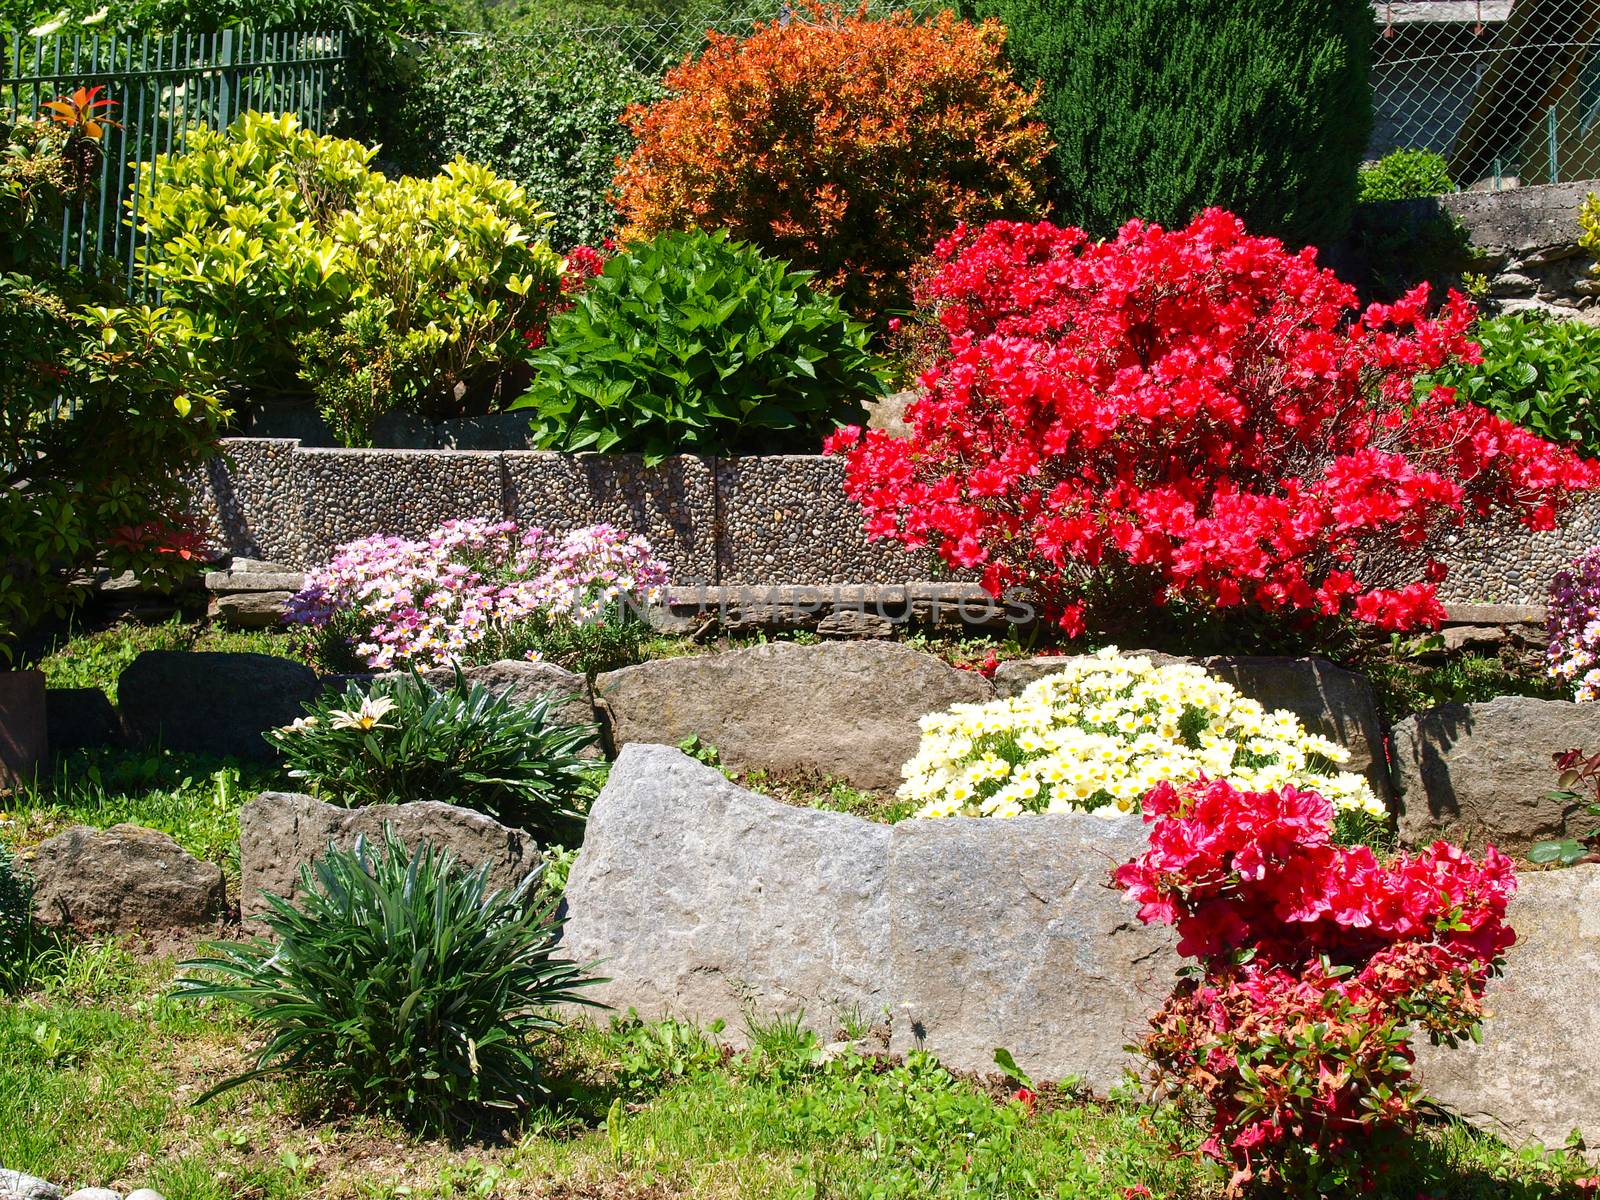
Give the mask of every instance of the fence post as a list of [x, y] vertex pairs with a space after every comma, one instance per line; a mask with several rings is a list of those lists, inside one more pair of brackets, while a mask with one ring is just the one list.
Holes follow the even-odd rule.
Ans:
[[233, 72], [234, 47], [233, 43], [234, 30], [226, 29], [221, 32], [221, 40], [219, 52], [220, 86], [218, 97], [218, 130], [225, 130], [231, 125], [235, 83]]

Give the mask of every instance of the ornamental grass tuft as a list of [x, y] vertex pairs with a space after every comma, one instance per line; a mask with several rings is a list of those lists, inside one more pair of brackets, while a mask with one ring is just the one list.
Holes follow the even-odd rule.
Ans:
[[253, 1069], [225, 1080], [202, 1096], [197, 1104], [264, 1075], [297, 1075], [367, 1108], [384, 1111], [425, 1132], [463, 1132], [480, 1124], [495, 1110], [518, 1110], [537, 1103], [542, 1095], [536, 1036], [560, 1027], [551, 1010], [560, 1004], [590, 1004], [579, 990], [593, 983], [580, 965], [553, 955], [561, 927], [552, 902], [532, 902], [537, 872], [509, 892], [490, 889], [487, 865], [467, 871], [451, 854], [423, 844], [410, 851], [387, 826], [381, 847], [360, 839], [352, 850], [334, 849], [302, 870], [297, 900], [268, 895], [270, 939], [207, 944], [208, 955], [180, 963], [177, 997], [236, 1001], [269, 1036]]

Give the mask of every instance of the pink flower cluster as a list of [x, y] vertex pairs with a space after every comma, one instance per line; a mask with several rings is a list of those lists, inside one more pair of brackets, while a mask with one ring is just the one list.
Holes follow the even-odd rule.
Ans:
[[1592, 701], [1600, 697], [1600, 546], [1587, 551], [1571, 564], [1556, 573], [1550, 585], [1547, 610], [1547, 667], [1553, 677], [1572, 686], [1577, 701]]
[[1114, 883], [1139, 902], [1142, 921], [1175, 925], [1181, 954], [1200, 960], [1202, 977], [1184, 981], [1155, 1018], [1143, 1048], [1165, 1084], [1203, 1097], [1214, 1113], [1207, 1153], [1233, 1162], [1237, 1181], [1284, 1183], [1300, 1168], [1324, 1170], [1361, 1141], [1409, 1123], [1419, 1096], [1410, 1081], [1410, 1028], [1448, 1042], [1469, 1035], [1480, 1019], [1483, 987], [1516, 937], [1504, 918], [1516, 884], [1510, 859], [1489, 847], [1480, 862], [1445, 842], [1385, 863], [1368, 847], [1333, 844], [1333, 806], [1317, 793], [1294, 790], [1245, 793], [1222, 781], [1202, 781], [1182, 789], [1162, 783], [1144, 798], [1145, 818], [1152, 823], [1149, 851], [1115, 871]]
[[338, 625], [352, 639], [354, 652], [369, 668], [432, 667], [463, 661], [478, 644], [505, 637], [525, 622], [593, 622], [607, 619], [621, 603], [640, 605], [661, 600], [667, 581], [666, 569], [642, 537], [626, 535], [605, 523], [560, 535], [508, 521], [472, 519], [446, 522], [421, 539], [375, 536], [345, 544], [328, 565], [308, 573], [304, 588], [290, 600], [288, 621], [316, 628]]

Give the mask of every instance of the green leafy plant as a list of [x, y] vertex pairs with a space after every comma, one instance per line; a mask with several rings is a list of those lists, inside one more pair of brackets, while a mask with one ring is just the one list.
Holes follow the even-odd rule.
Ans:
[[1447, 162], [1442, 155], [1432, 151], [1412, 149], [1397, 149], [1375, 162], [1363, 164], [1358, 173], [1358, 200], [1363, 203], [1370, 202], [1427, 198], [1450, 194], [1457, 188], [1450, 176]]
[[869, 351], [867, 327], [848, 318], [836, 299], [812, 286], [811, 278], [720, 232], [671, 233], [625, 247], [578, 293], [574, 307], [551, 318], [548, 346], [531, 357], [535, 375], [527, 392], [513, 407], [534, 409], [534, 433], [541, 446], [572, 451], [643, 452], [650, 461], [672, 454], [814, 452], [821, 437], [840, 424], [865, 420], [860, 401], [885, 391], [885, 366]]
[[[201, 359], [210, 339], [181, 313], [165, 308], [103, 306], [113, 295], [58, 264], [59, 231], [67, 208], [93, 201], [97, 174], [85, 169], [107, 117], [96, 109], [93, 118], [69, 123], [0, 120], [0, 473], [0, 662], [15, 658], [21, 635], [44, 616], [63, 614], [86, 594], [95, 568], [134, 572], [151, 581], [170, 580], [190, 562], [198, 548], [186, 517], [185, 471], [208, 455], [222, 411], [219, 393]], [[68, 107], [81, 113], [96, 100], [77, 96]]]
[[[1557, 785], [1548, 795], [1559, 804], [1582, 805], [1582, 812], [1590, 818], [1600, 819], [1600, 754], [1586, 756], [1581, 749], [1572, 749], [1552, 756], [1559, 775]], [[1531, 863], [1567, 866], [1600, 860], [1600, 824], [1581, 836], [1540, 841], [1531, 847], [1527, 856]], [[1589, 795], [1588, 799], [1578, 791], [1581, 786]]]
[[15, 991], [28, 982], [49, 942], [47, 937], [34, 921], [33, 902], [34, 890], [32, 881], [4, 843], [0, 843], [0, 994]]
[[266, 733], [267, 740], [282, 752], [291, 777], [305, 782], [315, 795], [346, 807], [436, 799], [461, 804], [560, 844], [581, 823], [584, 799], [592, 793], [595, 763], [581, 753], [599, 740], [596, 727], [561, 723], [553, 715], [550, 695], [525, 703], [465, 681], [458, 670], [454, 686], [437, 690], [416, 674], [374, 681], [368, 689], [351, 680], [342, 695], [332, 694], [305, 705], [307, 714], [290, 726]]
[[1369, 0], [1284, 0], [1270, 4], [1237, 4], [1229, 0], [961, 0], [963, 15], [998, 18], [1007, 28], [1006, 52], [1020, 80], [1040, 80], [1043, 92], [1038, 111], [1053, 137], [1057, 208], [1064, 221], [1110, 237], [1125, 220], [1141, 217], [1175, 229], [1206, 205], [1218, 205], [1241, 216], [1252, 233], [1279, 236], [1297, 245], [1332, 240], [1344, 233], [1356, 195], [1356, 169], [1366, 149], [1371, 121], [1369, 62], [1374, 22]]
[[1600, 453], [1600, 330], [1581, 321], [1560, 320], [1527, 312], [1480, 320], [1471, 336], [1482, 348], [1482, 364], [1455, 363], [1429, 376], [1424, 387], [1451, 386], [1467, 399], [1556, 443], [1575, 446], [1589, 455]]
[[353, 141], [315, 134], [290, 115], [273, 116], [246, 112], [225, 132], [193, 130], [184, 152], [159, 156], [142, 170], [139, 219], [145, 242], [143, 264], [173, 310], [185, 312], [207, 335], [215, 372], [258, 395], [312, 389], [331, 424], [348, 444], [367, 444], [376, 418], [396, 407], [431, 419], [487, 411], [522, 370], [516, 357], [526, 331], [540, 326], [558, 289], [561, 260], [542, 239], [550, 218], [519, 186], [463, 159], [450, 162], [434, 177], [389, 180], [372, 169], [373, 151]]
[[616, 160], [630, 153], [634, 140], [619, 119], [629, 104], [650, 102], [661, 95], [660, 75], [639, 70], [620, 49], [580, 36], [530, 28], [500, 31], [469, 39], [451, 36], [421, 41], [412, 48], [385, 131], [386, 154], [410, 173], [431, 173], [456, 156], [479, 162], [521, 185], [551, 211], [550, 239], [561, 248], [601, 242], [614, 228], [615, 215], [606, 199]]
[[186, 999], [217, 998], [244, 1004], [251, 1019], [271, 1034], [254, 1068], [207, 1091], [202, 1101], [266, 1074], [294, 1074], [431, 1131], [469, 1128], [489, 1109], [513, 1110], [535, 1103], [541, 1095], [533, 1035], [560, 1027], [549, 1010], [560, 1004], [588, 1004], [580, 989], [593, 982], [576, 963], [553, 956], [561, 925], [552, 907], [529, 904], [533, 877], [508, 892], [489, 888], [487, 864], [471, 872], [459, 867], [451, 854], [423, 844], [410, 851], [387, 827], [381, 847], [360, 840], [352, 851], [334, 849], [301, 871], [298, 903], [271, 895], [264, 920], [274, 938], [207, 945], [208, 955], [184, 962], [175, 994]]

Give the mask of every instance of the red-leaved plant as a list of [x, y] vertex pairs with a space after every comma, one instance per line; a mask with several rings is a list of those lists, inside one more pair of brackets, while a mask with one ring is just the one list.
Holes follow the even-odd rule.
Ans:
[[1180, 789], [1161, 783], [1144, 798], [1145, 821], [1151, 822], [1149, 851], [1115, 871], [1114, 883], [1141, 904], [1140, 919], [1177, 927], [1179, 954], [1198, 960], [1198, 973], [1179, 982], [1141, 1046], [1162, 1089], [1205, 1104], [1213, 1121], [1203, 1152], [1232, 1166], [1230, 1194], [1261, 1188], [1303, 1188], [1315, 1195], [1332, 1186], [1370, 1184], [1373, 1141], [1411, 1128], [1421, 1092], [1411, 1078], [1413, 1033], [1450, 1044], [1478, 1034], [1484, 987], [1515, 937], [1504, 916], [1516, 884], [1510, 860], [1491, 847], [1480, 862], [1445, 842], [1382, 863], [1369, 847], [1333, 844], [1333, 806], [1317, 793], [1293, 790], [1245, 793], [1222, 781], [1202, 781]]
[[1478, 361], [1478, 349], [1465, 337], [1474, 309], [1456, 293], [1431, 317], [1425, 288], [1360, 313], [1354, 291], [1316, 263], [1313, 250], [1291, 255], [1277, 240], [1249, 236], [1234, 215], [1210, 209], [1180, 231], [1132, 221], [1113, 241], [1097, 243], [1075, 228], [1004, 222], [950, 236], [936, 250], [940, 268], [925, 287], [948, 343], [908, 412], [910, 438], [847, 428], [826, 445], [847, 455], [847, 493], [865, 507], [869, 536], [936, 548], [947, 564], [977, 571], [992, 595], [1023, 585], [1070, 636], [1084, 629], [1086, 607], [1100, 601], [1104, 613], [1176, 600], [1210, 609], [1242, 606], [1303, 617], [1350, 617], [1394, 631], [1436, 625], [1443, 614], [1435, 592], [1445, 568], [1430, 559], [1413, 580], [1378, 582], [1372, 555], [1424, 553], [1440, 531], [1499, 511], [1535, 529], [1551, 528], [1570, 493], [1600, 484], [1597, 466], [1439, 388], [1417, 397], [1414, 380], [1450, 360]]

